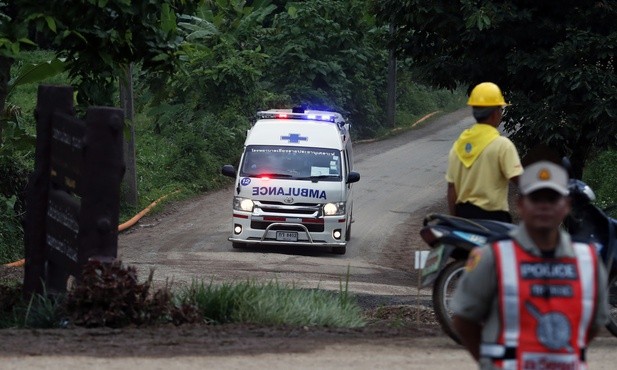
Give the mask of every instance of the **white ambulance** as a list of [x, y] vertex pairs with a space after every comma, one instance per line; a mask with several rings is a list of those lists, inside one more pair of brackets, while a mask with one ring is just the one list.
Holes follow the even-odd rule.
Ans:
[[359, 173], [353, 171], [353, 157], [349, 126], [338, 112], [314, 111], [295, 108], [262, 111], [257, 113], [257, 122], [248, 130], [243, 153], [237, 170], [231, 165], [222, 166], [222, 174], [236, 178], [233, 202], [232, 234], [229, 238], [234, 248], [260, 244], [269, 245], [290, 245], [329, 248], [332, 253], [345, 254], [351, 230], [353, 202], [352, 197], [352, 184], [360, 179]]

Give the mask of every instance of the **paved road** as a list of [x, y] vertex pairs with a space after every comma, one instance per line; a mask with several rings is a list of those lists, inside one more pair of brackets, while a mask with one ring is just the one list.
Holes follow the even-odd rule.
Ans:
[[408, 218], [424, 208], [444, 199], [446, 186], [444, 177], [449, 149], [452, 143], [463, 128], [473, 123], [473, 119], [467, 116], [468, 111], [466, 109], [445, 115], [427, 123], [423, 128], [407, 132], [397, 137], [382, 142], [358, 145], [356, 151], [356, 170], [362, 174], [361, 180], [354, 189], [354, 210], [353, 239], [348, 248], [350, 258], [356, 258], [371, 262], [378, 261], [397, 227], [405, 224]]
[[[473, 122], [465, 109], [429, 120], [423, 126], [384, 141], [355, 144], [355, 170], [361, 173], [361, 180], [354, 187], [354, 202], [352, 236], [346, 255], [340, 256], [308, 249], [262, 249], [233, 250], [227, 239], [231, 225], [231, 188], [208, 194], [174, 206], [163, 214], [144, 219], [132, 230], [119, 236], [119, 257], [126, 263], [138, 266], [144, 276], [150, 268], [155, 268], [155, 279], [171, 278], [178, 283], [188, 282], [195, 277], [218, 282], [245, 279], [269, 280], [276, 279], [281, 282], [293, 282], [300, 286], [338, 290], [349, 269], [350, 273], [350, 291], [363, 294], [404, 295], [415, 294], [414, 281], [410, 282], [410, 266], [391, 267], [401, 256], [396, 254], [384, 259], [388, 250], [410, 233], [416, 235], [418, 230], [409, 230], [406, 223], [413, 213], [422, 212], [429, 205], [443, 200], [445, 185], [444, 175], [447, 153], [452, 142], [461, 129]], [[406, 246], [407, 259], [416, 246]]]

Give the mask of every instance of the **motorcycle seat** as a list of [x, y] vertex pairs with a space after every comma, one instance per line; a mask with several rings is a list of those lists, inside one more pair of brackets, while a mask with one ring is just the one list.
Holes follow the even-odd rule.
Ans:
[[428, 225], [430, 222], [435, 221], [440, 224], [462, 231], [473, 233], [478, 235], [489, 236], [503, 235], [508, 233], [511, 230], [517, 227], [517, 225], [498, 221], [482, 219], [467, 219], [445, 214], [428, 214], [424, 221], [424, 226]]

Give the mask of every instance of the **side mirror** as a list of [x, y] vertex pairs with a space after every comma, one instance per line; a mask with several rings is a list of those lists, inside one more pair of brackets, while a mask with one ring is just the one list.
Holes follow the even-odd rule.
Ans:
[[360, 174], [357, 172], [353, 172], [353, 171], [348, 174], [346, 183], [354, 183], [359, 181], [360, 179]]
[[221, 169], [221, 171], [222, 175], [234, 178], [236, 177], [236, 171], [233, 165], [224, 165]]

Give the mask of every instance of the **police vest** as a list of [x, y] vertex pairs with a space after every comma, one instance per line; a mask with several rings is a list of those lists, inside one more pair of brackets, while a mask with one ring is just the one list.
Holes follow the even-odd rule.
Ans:
[[480, 350], [481, 357], [490, 357], [496, 367], [506, 369], [585, 369], [585, 349], [588, 341], [587, 334], [594, 316], [597, 290], [597, 256], [594, 248], [584, 243], [572, 243], [577, 257], [546, 258], [533, 256], [511, 240], [502, 240], [491, 245], [495, 256], [498, 285], [498, 300], [500, 316], [500, 330], [497, 343], [482, 343]]

